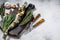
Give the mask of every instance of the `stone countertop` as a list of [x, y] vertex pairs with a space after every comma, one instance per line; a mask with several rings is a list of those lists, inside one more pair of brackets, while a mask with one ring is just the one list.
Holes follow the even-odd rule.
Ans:
[[[10, 38], [10, 40], [60, 40], [60, 0], [26, 0], [22, 1], [24, 0], [17, 0], [19, 1], [13, 0], [8, 0], [8, 2], [14, 3], [18, 3], [18, 1], [21, 5], [24, 1], [28, 1], [26, 2], [30, 3], [35, 4], [36, 8], [36, 9], [33, 14], [34, 14], [34, 16], [38, 13], [40, 12], [41, 16], [38, 20], [41, 18], [44, 18], [45, 20], [45, 22], [40, 25], [36, 28], [32, 30], [32, 31], [27, 34], [21, 35], [23, 36], [19, 39], [16, 39]], [[0, 31], [0, 36], [1, 34], [0, 40], [4, 40], [2, 38], [3, 33], [2, 35], [2, 31]]]

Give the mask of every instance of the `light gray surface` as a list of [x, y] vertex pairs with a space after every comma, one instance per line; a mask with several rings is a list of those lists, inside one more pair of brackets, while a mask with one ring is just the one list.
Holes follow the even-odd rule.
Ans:
[[[26, 0], [28, 1], [26, 2], [35, 4], [36, 8], [36, 12], [35, 10], [34, 15], [36, 15], [36, 13], [40, 12], [41, 16], [41, 18], [44, 18], [45, 20], [45, 22], [37, 27], [37, 28], [33, 30], [29, 33], [24, 35], [19, 39], [15, 39], [11, 38], [10, 40], [60, 40], [60, 0]], [[16, 3], [19, 2], [21, 4], [25, 1], [27, 1], [25, 0], [23, 1], [24, 0], [20, 0], [20, 2], [18, 1], [14, 0], [16, 1], [12, 0], [10, 0], [8, 1], [12, 3], [16, 2]], [[4, 40], [2, 39], [2, 35], [3, 35], [1, 31], [0, 32], [0, 37], [1, 35], [0, 40]], [[14, 1], [15, 2], [13, 2], [13, 1]], [[38, 20], [39, 20], [39, 19], [38, 18]]]

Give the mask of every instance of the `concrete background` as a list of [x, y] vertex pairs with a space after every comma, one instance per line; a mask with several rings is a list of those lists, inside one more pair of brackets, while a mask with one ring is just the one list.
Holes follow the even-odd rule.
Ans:
[[[38, 20], [41, 18], [44, 18], [45, 20], [45, 22], [40, 25], [29, 33], [24, 35], [21, 35], [23, 36], [19, 39], [16, 39], [10, 38], [10, 40], [60, 40], [60, 0], [17, 0], [19, 1], [15, 0], [6, 0], [12, 3], [16, 3], [20, 2], [18, 3], [23, 4], [23, 2], [28, 1], [26, 2], [31, 3], [35, 5], [36, 7], [36, 9], [33, 14], [34, 14], [34, 16], [38, 13], [40, 12], [41, 16]], [[2, 34], [3, 35], [1, 31], [0, 32], [0, 40], [4, 40], [2, 38]], [[1, 3], [1, 2], [0, 1], [0, 3]], [[1, 20], [1, 19], [0, 18], [0, 20]]]

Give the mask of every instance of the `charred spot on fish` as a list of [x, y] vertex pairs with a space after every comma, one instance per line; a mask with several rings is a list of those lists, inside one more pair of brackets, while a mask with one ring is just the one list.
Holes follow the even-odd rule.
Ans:
[[35, 9], [35, 5], [31, 4], [28, 5], [28, 7], [32, 8], [30, 9]]

